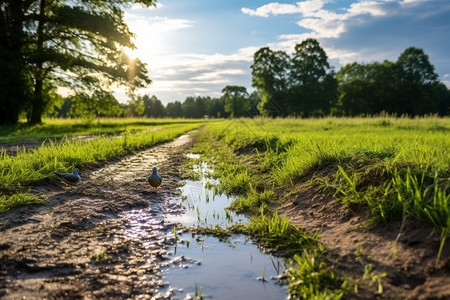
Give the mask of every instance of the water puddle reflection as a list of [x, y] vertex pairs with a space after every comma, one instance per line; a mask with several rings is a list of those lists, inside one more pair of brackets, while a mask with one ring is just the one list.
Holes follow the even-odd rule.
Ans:
[[[195, 295], [215, 299], [280, 299], [287, 298], [287, 292], [285, 287], [278, 284], [279, 275], [284, 271], [285, 267], [282, 259], [264, 253], [244, 235], [234, 235], [224, 239], [206, 235], [186, 233], [173, 233], [178, 239], [176, 245], [169, 247], [170, 263], [167, 268], [162, 272], [164, 281], [171, 286], [166, 288], [174, 291], [173, 299], [193, 299]], [[222, 194], [218, 194], [214, 188], [217, 181], [208, 177], [212, 170], [209, 166], [203, 163], [199, 163], [194, 168], [197, 173], [202, 175], [200, 180], [186, 180], [184, 185], [181, 189], [182, 205], [185, 211], [183, 214], [165, 214], [164, 223], [179, 223], [186, 226], [219, 227], [224, 228], [233, 224], [250, 222], [244, 215], [237, 214], [226, 209], [234, 199]], [[200, 159], [196, 154], [187, 154], [191, 159]]]

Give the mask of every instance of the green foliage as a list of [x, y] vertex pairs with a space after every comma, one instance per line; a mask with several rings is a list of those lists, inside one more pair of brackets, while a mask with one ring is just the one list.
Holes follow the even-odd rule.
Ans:
[[35, 195], [32, 195], [28, 193], [16, 193], [18, 194], [8, 195], [1, 195], [0, 198], [0, 214], [4, 213], [10, 210], [11, 208], [24, 205], [35, 204], [39, 204], [43, 203], [43, 199]]
[[[339, 111], [345, 115], [377, 114], [383, 111], [400, 115], [404, 114], [413, 115], [423, 115], [429, 113], [439, 113], [446, 116], [450, 102], [448, 89], [443, 90], [437, 81], [437, 76], [427, 56], [422, 49], [410, 47], [403, 52], [395, 63], [387, 61], [380, 63], [376, 62], [368, 64], [351, 63], [345, 66], [336, 74], [339, 84]], [[442, 92], [448, 96], [442, 96]]]
[[143, 114], [145, 110], [144, 98], [140, 96], [137, 96], [133, 94], [129, 94], [128, 106], [125, 113], [126, 117], [135, 117], [143, 115]]
[[292, 254], [301, 252], [301, 251], [317, 244], [317, 240], [318, 236], [313, 236], [306, 233], [297, 227], [290, 224], [284, 216], [280, 218], [276, 212], [272, 213], [267, 213], [267, 206], [263, 204], [260, 208], [260, 213], [257, 217], [252, 217], [250, 224], [246, 226], [245, 231], [250, 234], [256, 237], [260, 242], [269, 247], [273, 247], [277, 251], [279, 251], [285, 254]]
[[[30, 124], [41, 123], [41, 119], [50, 100], [48, 86], [54, 89], [56, 85], [68, 86], [74, 90], [88, 92], [110, 86], [113, 82], [133, 88], [145, 86], [151, 82], [147, 76], [146, 66], [138, 59], [131, 59], [124, 54], [124, 47], [133, 48], [132, 35], [124, 21], [123, 7], [133, 3], [138, 3], [145, 6], [155, 5], [155, 0], [123, 0], [107, 1], [89, 0], [82, 3], [66, 0], [36, 0], [32, 1], [6, 1], [0, 7], [1, 42], [0, 67], [1, 73], [13, 77], [17, 83], [0, 87], [0, 99], [5, 98], [5, 104], [14, 114], [6, 123], [16, 122], [19, 111], [27, 110]], [[8, 66], [4, 59], [9, 59], [14, 65]], [[6, 74], [2, 71], [13, 71]]]
[[290, 84], [291, 98], [289, 101], [289, 111], [307, 117], [311, 115], [328, 115], [331, 107], [337, 99], [337, 83], [333, 73], [329, 71], [330, 67], [326, 53], [315, 39], [307, 39], [296, 45], [292, 60], [292, 66], [290, 72]]
[[152, 96], [150, 97], [146, 95], [143, 98], [143, 102], [145, 107], [144, 110], [143, 114], [147, 117], [158, 118], [164, 117], [166, 114], [166, 110], [162, 103], [156, 96]]
[[258, 108], [262, 115], [267, 116], [284, 115], [288, 113], [281, 111], [286, 98], [288, 79], [287, 77], [289, 65], [289, 57], [284, 51], [274, 51], [267, 47], [263, 47], [254, 53], [254, 61], [251, 67], [252, 71], [252, 86], [256, 88], [261, 99]]
[[344, 296], [344, 292], [348, 292], [347, 283], [339, 278], [327, 265], [321, 257], [323, 254], [316, 248], [309, 250], [304, 249], [303, 253], [294, 255], [293, 259], [288, 267], [287, 272], [290, 279], [288, 287], [291, 297], [302, 299], [340, 299]]
[[261, 99], [261, 101], [258, 108], [263, 116], [275, 116], [298, 115], [306, 116], [317, 115], [327, 115], [337, 98], [337, 83], [333, 73], [328, 71], [330, 68], [327, 55], [315, 39], [308, 39], [295, 46], [295, 51], [292, 58], [282, 51], [273, 51], [267, 47], [259, 49], [254, 55], [254, 61], [252, 65], [252, 86], [256, 88]]
[[225, 105], [224, 107], [226, 112], [229, 113], [232, 118], [237, 117], [242, 117], [250, 108], [250, 104], [248, 98], [248, 94], [245, 87], [239, 86], [231, 86], [227, 85], [226, 87], [222, 89], [223, 96], [221, 97], [225, 100]]
[[450, 92], [443, 84], [438, 82], [436, 73], [427, 56], [422, 49], [411, 47], [406, 49], [399, 57], [396, 63], [386, 61], [367, 64], [351, 63], [341, 68], [337, 74], [331, 70], [326, 53], [315, 39], [307, 39], [296, 45], [292, 57], [281, 51], [274, 51], [267, 47], [262, 48], [255, 52], [252, 67], [252, 86], [256, 88], [261, 101], [258, 108], [263, 116], [283, 116], [294, 115], [307, 117], [312, 116], [320, 116], [332, 114], [348, 116], [373, 115], [385, 112], [401, 115], [423, 115], [431, 113], [438, 113], [442, 116], [449, 114], [450, 104]]

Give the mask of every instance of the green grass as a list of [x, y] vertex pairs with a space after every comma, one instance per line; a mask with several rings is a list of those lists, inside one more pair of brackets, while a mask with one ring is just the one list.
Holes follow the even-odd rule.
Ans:
[[[315, 243], [305, 241], [303, 235], [298, 235], [287, 229], [289, 224], [272, 213], [260, 214], [260, 208], [281, 201], [287, 195], [294, 193], [305, 184], [310, 188], [316, 188], [318, 193], [330, 193], [346, 205], [366, 207], [372, 215], [372, 223], [387, 223], [397, 219], [412, 218], [434, 227], [441, 237], [441, 244], [437, 258], [439, 262], [444, 243], [450, 232], [449, 196], [450, 152], [450, 119], [433, 117], [411, 119], [383, 117], [365, 118], [330, 118], [320, 119], [236, 119], [209, 125], [206, 131], [200, 136], [196, 151], [216, 162], [214, 170], [215, 177], [220, 178], [220, 190], [239, 195], [238, 199], [229, 207], [235, 210], [249, 212], [257, 215], [245, 230], [273, 247], [287, 249], [294, 255], [289, 287], [291, 294], [301, 298], [334, 299], [350, 293], [347, 282], [338, 276], [328, 267], [331, 263], [315, 237], [309, 236]], [[311, 274], [319, 274], [320, 281], [315, 281]], [[286, 240], [291, 246], [282, 245]]]
[[151, 127], [156, 129], [173, 126], [178, 126], [184, 124], [205, 123], [205, 120], [183, 119], [159, 119], [137, 118], [99, 118], [88, 122], [81, 119], [44, 119], [43, 124], [39, 125], [30, 126], [23, 122], [13, 126], [0, 126], [0, 143], [12, 143], [26, 141], [30, 141], [52, 139], [58, 139], [71, 136], [111, 134], [118, 134], [127, 131], [139, 131], [147, 129]]
[[28, 186], [35, 185], [49, 178], [54, 178], [53, 171], [64, 172], [71, 172], [76, 166], [82, 169], [82, 165], [101, 161], [105, 161], [125, 155], [134, 151], [152, 146], [158, 143], [171, 140], [204, 124], [200, 122], [175, 125], [157, 130], [142, 130], [136, 133], [126, 132], [120, 137], [111, 137], [101, 136], [97, 139], [86, 142], [81, 141], [65, 140], [57, 143], [50, 141], [43, 144], [40, 148], [33, 150], [21, 150], [14, 156], [10, 156], [2, 152], [0, 156], [0, 190], [3, 194], [0, 199], [0, 214], [15, 206], [30, 203], [35, 203], [39, 201], [38, 197], [24, 192]]

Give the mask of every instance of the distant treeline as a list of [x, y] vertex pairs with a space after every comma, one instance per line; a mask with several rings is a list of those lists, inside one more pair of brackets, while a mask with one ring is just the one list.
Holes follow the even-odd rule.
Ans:
[[259, 50], [255, 53], [252, 68], [253, 87], [257, 89], [261, 101], [258, 108], [263, 115], [278, 116], [294, 115], [307, 117], [333, 114], [342, 116], [371, 115], [383, 112], [396, 115], [422, 115], [432, 113], [442, 115], [450, 114], [450, 92], [444, 84], [438, 81], [438, 77], [423, 50], [413, 47], [408, 48], [401, 54], [396, 62], [385, 61], [381, 63], [376, 62], [365, 64], [354, 63], [344, 66], [336, 74], [330, 66], [326, 53], [315, 39], [308, 39], [296, 45], [292, 57], [281, 51], [274, 51], [266, 47]]
[[132, 96], [127, 104], [120, 104], [110, 93], [96, 93], [92, 96], [80, 95], [65, 99], [62, 107], [54, 112], [55, 116], [63, 117], [98, 116], [133, 116], [201, 118], [205, 116], [214, 117], [234, 117], [263, 115], [268, 116], [299, 116], [304, 117], [329, 115], [350, 116], [373, 115], [383, 113], [394, 115], [414, 115], [437, 114], [444, 116], [450, 114], [450, 92], [444, 84], [438, 81], [438, 77], [427, 56], [422, 49], [410, 47], [401, 54], [396, 62], [385, 61], [364, 64], [356, 63], [348, 64], [335, 73], [328, 63], [328, 56], [315, 39], [308, 39], [295, 46], [295, 51], [291, 57], [283, 51], [274, 51], [266, 47], [259, 49], [254, 55], [254, 61], [252, 65], [252, 84], [256, 91], [249, 95], [245, 87], [239, 86], [226, 86], [222, 91], [223, 95], [219, 98], [203, 97], [188, 97], [182, 102], [178, 101], [170, 103], [165, 106], [154, 96]]
[[177, 101], [169, 103], [165, 106], [156, 96], [133, 96], [126, 104], [120, 103], [110, 93], [104, 93], [96, 97], [80, 96], [76, 96], [65, 98], [61, 107], [54, 110], [51, 116], [58, 117], [85, 117], [89, 118], [100, 117], [138, 117], [140, 116], [152, 118], [161, 118], [165, 117], [178, 118], [204, 118], [205, 116], [214, 117], [227, 117], [231, 114], [225, 112], [224, 98], [199, 97], [187, 97], [184, 102]]

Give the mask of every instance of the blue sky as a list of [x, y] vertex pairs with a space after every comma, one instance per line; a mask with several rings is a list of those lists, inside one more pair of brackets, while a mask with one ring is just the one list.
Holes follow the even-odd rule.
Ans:
[[[401, 52], [411, 46], [424, 49], [441, 80], [450, 88], [450, 0], [377, 0], [363, 1], [339, 0], [283, 1], [276, 2], [257, 0], [246, 1], [230, 0], [160, 0], [156, 8], [144, 8], [136, 6], [126, 10], [125, 18], [132, 32], [136, 34], [135, 43], [138, 49], [130, 53], [148, 64], [149, 75], [153, 82], [148, 88], [140, 89], [139, 94], [155, 95], [165, 103], [176, 101], [184, 101], [187, 96], [205, 96], [220, 97], [222, 88], [228, 85], [242, 85], [252, 92], [250, 67], [253, 59], [253, 53], [262, 47], [268, 46], [275, 50], [283, 50], [290, 53], [296, 44], [307, 38], [316, 38], [325, 50], [336, 71], [343, 65], [353, 62], [367, 63], [386, 60], [396, 61]], [[117, 91], [116, 95], [121, 102], [126, 100], [125, 92]]]

